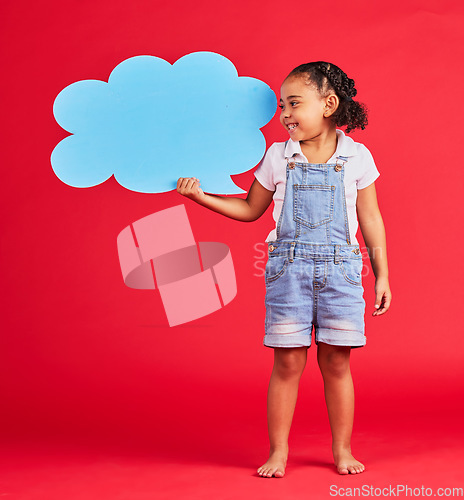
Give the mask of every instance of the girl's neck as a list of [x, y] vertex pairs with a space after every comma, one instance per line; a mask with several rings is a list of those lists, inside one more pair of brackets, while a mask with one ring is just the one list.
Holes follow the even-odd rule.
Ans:
[[308, 140], [300, 141], [300, 146], [303, 154], [307, 159], [309, 163], [326, 163], [332, 157], [336, 150], [337, 146], [337, 141], [336, 128], [334, 127], [322, 132], [317, 136]]

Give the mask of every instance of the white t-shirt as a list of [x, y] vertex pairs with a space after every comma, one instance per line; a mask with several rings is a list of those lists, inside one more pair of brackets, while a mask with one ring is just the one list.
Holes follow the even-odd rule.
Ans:
[[[362, 144], [355, 141], [341, 130], [337, 129], [337, 147], [334, 154], [326, 163], [336, 163], [336, 156], [349, 157], [345, 166], [344, 183], [351, 244], [358, 244], [356, 237], [358, 226], [356, 208], [357, 190], [365, 188], [375, 181], [380, 175], [369, 150]], [[294, 157], [295, 161], [309, 163], [302, 152], [299, 141], [294, 141], [290, 139], [286, 142], [276, 142], [270, 146], [254, 173], [255, 177], [268, 190], [275, 191], [273, 198], [274, 203], [273, 218], [277, 225], [283, 204], [285, 191], [287, 158], [291, 158], [296, 153]], [[276, 227], [269, 234], [265, 242], [277, 240]]]

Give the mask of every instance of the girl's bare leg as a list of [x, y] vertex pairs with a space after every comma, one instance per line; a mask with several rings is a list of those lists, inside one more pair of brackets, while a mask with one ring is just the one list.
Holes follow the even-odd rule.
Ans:
[[354, 458], [351, 453], [351, 439], [354, 415], [354, 390], [350, 368], [350, 356], [351, 346], [336, 346], [319, 342], [317, 354], [318, 363], [323, 377], [325, 396], [332, 434], [332, 448], [335, 465], [340, 474], [354, 474], [363, 472], [365, 468], [363, 464]]
[[268, 428], [270, 444], [270, 455], [266, 463], [258, 469], [258, 475], [265, 477], [284, 477], [288, 454], [288, 439], [297, 398], [299, 382], [305, 366], [307, 357], [307, 347], [299, 347], [297, 348], [274, 348], [274, 365], [270, 380], [268, 393], [267, 406]]

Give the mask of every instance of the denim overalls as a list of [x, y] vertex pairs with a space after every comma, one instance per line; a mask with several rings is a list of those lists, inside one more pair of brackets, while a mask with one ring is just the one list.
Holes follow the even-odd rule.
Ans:
[[266, 312], [264, 346], [273, 347], [291, 347], [310, 346], [312, 329], [314, 324], [316, 341], [334, 345], [358, 347], [365, 345], [364, 326], [365, 302], [363, 298], [362, 273], [363, 263], [359, 245], [351, 245], [345, 195], [344, 175], [349, 157], [337, 156], [336, 163], [318, 164], [296, 162], [293, 158], [287, 160], [285, 193], [283, 205], [276, 229], [277, 238], [268, 244], [268, 259], [265, 271], [266, 295]]

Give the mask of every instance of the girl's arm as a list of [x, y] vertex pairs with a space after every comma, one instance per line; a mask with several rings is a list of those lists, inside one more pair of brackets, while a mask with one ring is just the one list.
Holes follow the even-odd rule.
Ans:
[[177, 192], [191, 199], [201, 205], [225, 216], [237, 220], [247, 222], [255, 221], [266, 211], [272, 200], [274, 191], [270, 191], [264, 188], [256, 178], [251, 186], [246, 199], [234, 197], [228, 197], [205, 193], [201, 190], [199, 180], [195, 178], [179, 178], [177, 184]]
[[391, 294], [388, 277], [388, 267], [386, 249], [386, 237], [384, 223], [378, 205], [375, 187], [375, 183], [373, 183], [365, 188], [357, 191], [357, 201], [356, 205], [359, 224], [363, 237], [365, 243], [367, 247], [373, 271], [376, 279], [375, 288], [376, 299], [375, 304], [376, 310], [372, 315], [380, 315], [385, 313], [389, 309], [391, 301]]

